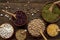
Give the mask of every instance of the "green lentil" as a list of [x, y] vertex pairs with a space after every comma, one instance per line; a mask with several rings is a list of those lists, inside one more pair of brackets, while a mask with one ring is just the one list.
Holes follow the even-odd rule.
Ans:
[[50, 8], [51, 4], [46, 4], [48, 5], [45, 5], [42, 11], [42, 17], [46, 20], [44, 21], [51, 22], [55, 22], [58, 18], [60, 14], [60, 10], [57, 6], [56, 4], [53, 8], [53, 11], [51, 13], [48, 9]]

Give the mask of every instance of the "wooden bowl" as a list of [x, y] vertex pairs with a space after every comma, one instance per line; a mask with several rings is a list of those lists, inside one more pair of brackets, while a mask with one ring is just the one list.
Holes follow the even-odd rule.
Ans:
[[58, 35], [59, 33], [58, 29], [59, 31], [59, 26], [56, 24], [50, 24], [49, 26], [48, 24], [47, 30], [47, 34], [52, 37], [54, 37]]
[[27, 15], [22, 11], [17, 11], [13, 14], [16, 14], [16, 20], [12, 15], [12, 22], [17, 26], [22, 26], [26, 24], [27, 24]]
[[37, 37], [41, 35], [41, 34], [39, 33], [41, 29], [44, 34], [45, 26], [45, 25], [43, 21], [44, 20], [37, 19], [33, 19], [33, 21], [32, 19], [30, 23], [29, 21], [28, 28], [28, 32], [33, 36]]
[[9, 39], [11, 36], [12, 38], [12, 36], [14, 33], [14, 29], [12, 25], [8, 23], [5, 23], [1, 25], [0, 28], [0, 36], [4, 39]]
[[[49, 22], [49, 23], [54, 23], [54, 22], [57, 22], [60, 18], [59, 17], [60, 16], [59, 13], [57, 13], [59, 9], [58, 10], [56, 10], [56, 8], [59, 8], [55, 5], [56, 7], [55, 7], [55, 12], [54, 13], [52, 13], [48, 10], [52, 3], [47, 3], [43, 6], [43, 9], [42, 9], [42, 17], [47, 22]], [[54, 11], [54, 8], [53, 8], [53, 11]], [[57, 12], [56, 11], [57, 11]]]
[[17, 29], [15, 36], [17, 40], [25, 40], [26, 36], [26, 30], [22, 29], [18, 30]]

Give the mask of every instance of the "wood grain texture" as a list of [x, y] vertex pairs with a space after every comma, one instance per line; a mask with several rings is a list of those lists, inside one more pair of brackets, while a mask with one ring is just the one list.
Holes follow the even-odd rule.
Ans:
[[[27, 12], [26, 13], [28, 17], [28, 20], [31, 21], [33, 19], [37, 18], [41, 18], [42, 20], [41, 16], [42, 10], [42, 6], [43, 8], [44, 4], [48, 2], [48, 3], [51, 2], [58, 1], [56, 0], [9, 0], [10, 3], [9, 4], [5, 3], [8, 1], [6, 0], [0, 0], [0, 14], [3, 13], [5, 15], [5, 13], [1, 11], [2, 9], [6, 10], [5, 6], [6, 8], [6, 6], [9, 7], [9, 6], [12, 7], [7, 9], [8, 11], [13, 13], [17, 10], [21, 10], [25, 12], [26, 10]], [[41, 35], [41, 37], [36, 37], [38, 38], [31, 36], [27, 31], [27, 36], [26, 40], [44, 40]], [[1, 20], [0, 25], [3, 23], [7, 22], [12, 24], [12, 22], [8, 20], [8, 17], [7, 19], [4, 15], [3, 17], [0, 17], [0, 22]], [[60, 40], [60, 35], [57, 36], [53, 38], [47, 35], [46, 30], [45, 32], [45, 36], [50, 40]], [[32, 11], [28, 11], [32, 9], [36, 10], [35, 9], [41, 10], [40, 11], [36, 13], [32, 16], [30, 12], [29, 14], [27, 13]], [[16, 40], [15, 35], [15, 33], [10, 39], [6, 39], [9, 40]], [[25, 7], [23, 6], [28, 3], [26, 2], [29, 1], [31, 2], [29, 6]], [[16, 27], [16, 26], [14, 26], [15, 30], [16, 33], [16, 30], [21, 29]], [[56, 23], [58, 24], [59, 26], [60, 21]], [[24, 29], [28, 28], [27, 27], [28, 26], [24, 26], [27, 28], [22, 28]], [[0, 40], [5, 40], [1, 38], [0, 38]], [[19, 8], [19, 9], [16, 8], [20, 7]], [[47, 25], [49, 24], [47, 23], [46, 23]], [[3, 5], [4, 4], [6, 5]], [[11, 16], [10, 15], [10, 17], [11, 17]]]

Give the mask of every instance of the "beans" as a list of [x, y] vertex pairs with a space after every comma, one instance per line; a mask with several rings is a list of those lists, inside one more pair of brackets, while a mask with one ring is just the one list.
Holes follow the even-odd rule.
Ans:
[[22, 11], [17, 11], [15, 12], [16, 16], [16, 20], [13, 16], [12, 18], [13, 22], [16, 26], [21, 26], [26, 24], [27, 22], [27, 18], [26, 14]]

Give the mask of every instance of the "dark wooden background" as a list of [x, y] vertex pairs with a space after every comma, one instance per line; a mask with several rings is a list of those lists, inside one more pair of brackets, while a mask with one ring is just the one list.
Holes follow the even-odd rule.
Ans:
[[[43, 19], [41, 16], [43, 6], [47, 3], [54, 2], [54, 1], [58, 1], [58, 0], [0, 0], [0, 15], [1, 13], [5, 15], [6, 14], [1, 11], [2, 9], [7, 10], [10, 12], [14, 13], [16, 10], [22, 10], [22, 11], [26, 12], [26, 13], [28, 17], [28, 22], [32, 20], [32, 19], [39, 18]], [[11, 23], [14, 27], [15, 31], [15, 32], [19, 29], [21, 29], [21, 28], [21, 27], [14, 26], [13, 24], [12, 23], [10, 19], [9, 21], [9, 18], [8, 18], [4, 16], [2, 17], [0, 17], [0, 26], [1, 24], [6, 22]], [[44, 40], [42, 36], [40, 37], [35, 37], [31, 36], [27, 31], [27, 35], [26, 40]], [[47, 35], [46, 30], [45, 33], [44, 32], [45, 36], [49, 39], [47, 40], [60, 40], [60, 35], [59, 35], [55, 37], [51, 37]], [[31, 9], [36, 10], [40, 10], [35, 13], [32, 13], [35, 15], [32, 15], [31, 11], [32, 12], [31, 10], [30, 12]], [[9, 40], [16, 40], [15, 35], [15, 34], [9, 39], [6, 40]], [[27, 29], [27, 25], [25, 25], [23, 26], [22, 29], [26, 29]], [[60, 21], [56, 22], [60, 27]], [[30, 4], [28, 4], [26, 3], [29, 1], [30, 1]], [[45, 22], [46, 23], [46, 27], [49, 23]], [[5, 40], [5, 39], [0, 38], [0, 40]], [[7, 9], [4, 7], [10, 7], [12, 8], [7, 8]], [[26, 4], [29, 6], [23, 6], [26, 5]], [[10, 18], [12, 17], [10, 16], [9, 14]], [[18, 8], [19, 8], [20, 9], [18, 9]]]

